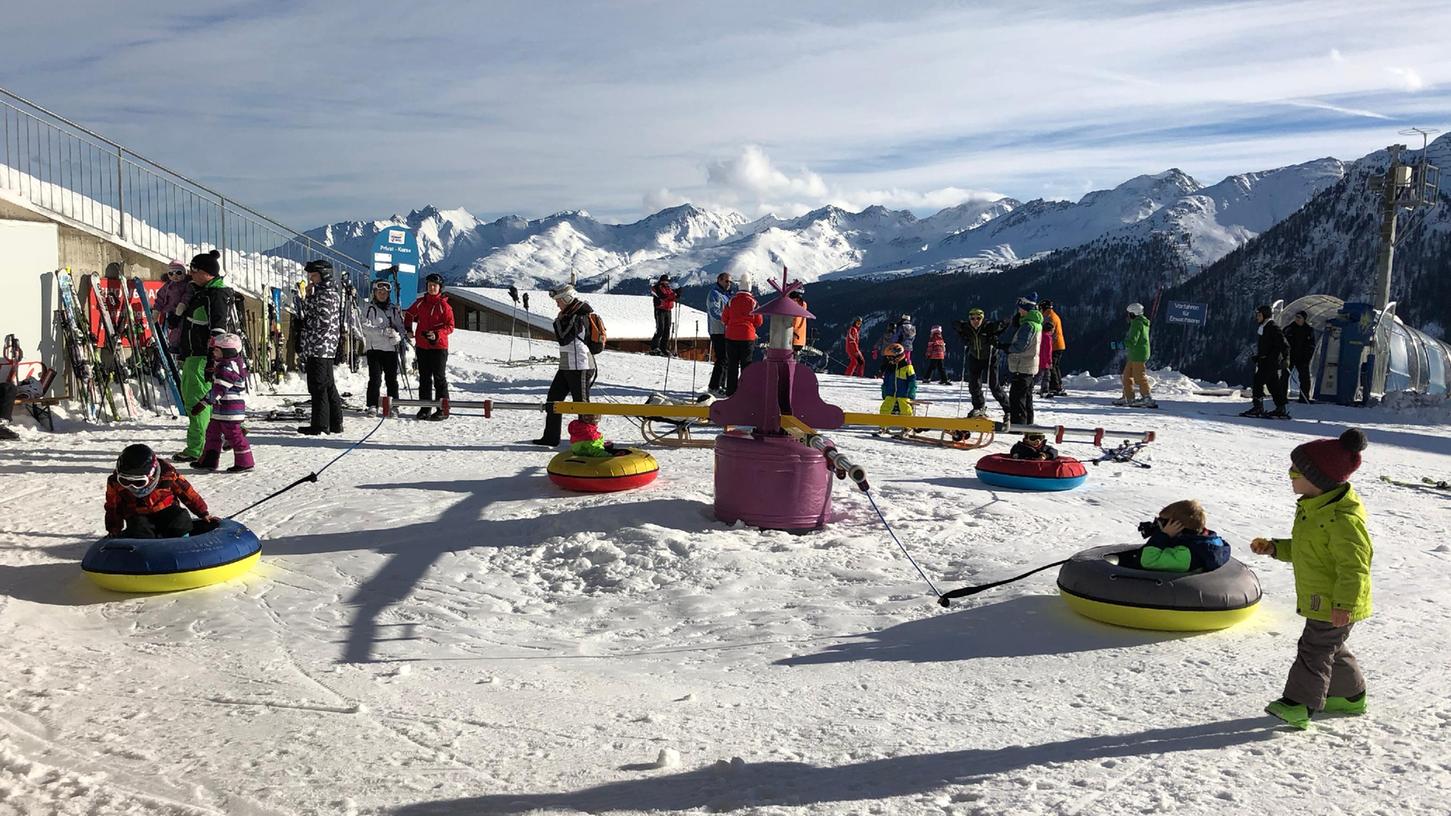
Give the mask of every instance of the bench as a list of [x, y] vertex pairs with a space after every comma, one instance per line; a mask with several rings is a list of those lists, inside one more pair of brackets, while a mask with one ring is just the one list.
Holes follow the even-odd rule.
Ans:
[[39, 395], [35, 397], [17, 397], [15, 404], [26, 408], [38, 424], [43, 421], [51, 432], [54, 432], [53, 406], [69, 400], [71, 395], [46, 396], [56, 379], [56, 371], [38, 361], [21, 361], [0, 360], [0, 382], [10, 382], [17, 385], [28, 378], [34, 377], [39, 381], [40, 387]]

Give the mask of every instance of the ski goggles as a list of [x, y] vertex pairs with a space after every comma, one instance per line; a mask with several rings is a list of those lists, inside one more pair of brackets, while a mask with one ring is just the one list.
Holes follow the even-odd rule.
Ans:
[[391, 290], [391, 283], [385, 280], [383, 281], [376, 281], [372, 284], [373, 289], [384, 289]]
[[1289, 469], [1288, 474], [1289, 478], [1293, 480], [1296, 479], [1301, 479], [1305, 476], [1297, 469], [1293, 467]]
[[132, 488], [143, 488], [151, 481], [152, 474], [124, 474], [116, 473], [117, 480], [121, 485]]

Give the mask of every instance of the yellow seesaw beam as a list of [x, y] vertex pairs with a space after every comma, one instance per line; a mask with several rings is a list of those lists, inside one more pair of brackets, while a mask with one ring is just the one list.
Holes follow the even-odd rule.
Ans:
[[[956, 418], [892, 415], [856, 412], [845, 412], [845, 425], [876, 427], [908, 427], [921, 430], [957, 430], [978, 433], [992, 433], [999, 430], [998, 423], [986, 418]], [[701, 405], [633, 405], [612, 403], [572, 402], [554, 402], [553, 411], [560, 414], [581, 414], [709, 420], [709, 407]], [[795, 418], [783, 414], [782, 425]], [[799, 428], [807, 427], [802, 423]]]

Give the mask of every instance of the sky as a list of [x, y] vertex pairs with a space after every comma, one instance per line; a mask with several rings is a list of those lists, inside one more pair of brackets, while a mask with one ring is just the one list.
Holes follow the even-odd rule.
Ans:
[[1412, 125], [1451, 129], [1451, 2], [1307, 2], [932, 2], [620, 0], [616, 2], [322, 2], [271, 0], [106, 2], [78, 0], [6, 9], [0, 85], [298, 229], [341, 220], [379, 218], [428, 205], [465, 208], [482, 218], [583, 209], [604, 220], [624, 222], [684, 201], [756, 215], [794, 215], [828, 203], [856, 210], [874, 203], [924, 214], [975, 198], [1076, 198], [1140, 174], [1178, 167], [1207, 185], [1230, 175], [1332, 156], [1350, 160], [1405, 138], [1396, 132]]

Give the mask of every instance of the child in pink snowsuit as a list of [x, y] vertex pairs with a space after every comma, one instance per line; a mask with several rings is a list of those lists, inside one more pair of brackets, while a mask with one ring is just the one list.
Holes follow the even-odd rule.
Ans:
[[245, 419], [245, 402], [243, 396], [248, 374], [242, 354], [242, 343], [238, 334], [215, 335], [209, 343], [214, 362], [213, 383], [210, 391], [193, 409], [194, 414], [211, 407], [212, 415], [206, 431], [205, 446], [201, 457], [190, 466], [196, 470], [217, 470], [224, 443], [233, 450], [234, 463], [227, 472], [243, 472], [254, 468], [254, 458], [242, 424]]
[[570, 422], [567, 428], [571, 445], [570, 449], [572, 454], [585, 457], [600, 458], [618, 455], [626, 451], [615, 449], [612, 442], [605, 441], [597, 426], [599, 416], [585, 414]]

